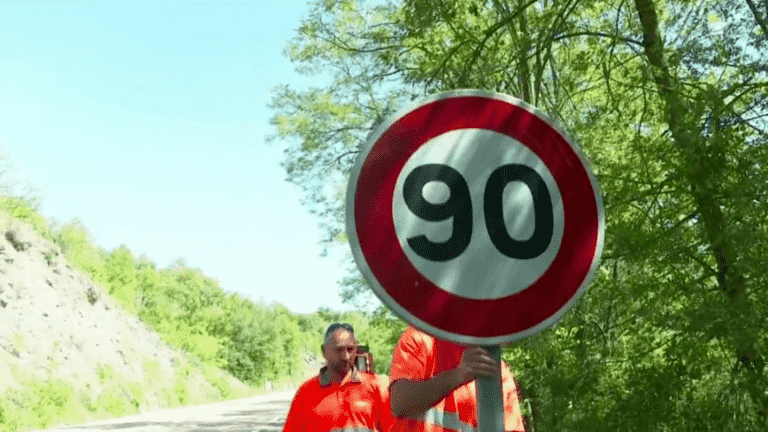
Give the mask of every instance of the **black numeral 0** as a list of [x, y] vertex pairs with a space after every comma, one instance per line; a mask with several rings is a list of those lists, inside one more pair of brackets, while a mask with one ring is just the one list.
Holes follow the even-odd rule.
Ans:
[[[542, 254], [549, 246], [553, 233], [553, 214], [550, 194], [544, 181], [536, 171], [524, 165], [518, 164], [508, 164], [494, 170], [487, 182], [483, 197], [486, 228], [495, 247], [507, 257], [518, 259], [532, 259]], [[432, 261], [448, 261], [461, 255], [470, 243], [472, 228], [472, 206], [468, 185], [460, 173], [447, 165], [437, 164], [426, 164], [417, 167], [406, 177], [403, 189], [405, 203], [413, 214], [425, 220], [435, 222], [453, 218], [452, 236], [446, 241], [438, 243], [430, 241], [424, 234], [406, 239], [409, 245], [419, 256]], [[507, 184], [514, 181], [522, 181], [529, 189], [533, 198], [535, 221], [534, 233], [528, 240], [519, 241], [512, 238], [506, 228], [503, 211], [503, 191]], [[443, 204], [432, 204], [423, 198], [423, 186], [432, 181], [444, 182], [449, 188], [450, 198]]]
[[[532, 259], [542, 254], [549, 246], [553, 233], [553, 213], [550, 195], [546, 185], [540, 175], [528, 166], [517, 164], [509, 164], [497, 168], [488, 179], [484, 195], [484, 209], [486, 226], [492, 242], [501, 253], [511, 258], [524, 259]], [[526, 184], [530, 191], [533, 198], [535, 221], [534, 233], [528, 240], [518, 241], [510, 237], [507, 231], [504, 220], [502, 199], [505, 186], [512, 181], [520, 181]]]
[[[432, 242], [424, 234], [406, 239], [409, 245], [419, 256], [432, 261], [448, 261], [461, 255], [470, 243], [472, 227], [472, 209], [469, 189], [465, 180], [458, 171], [448, 166], [440, 164], [425, 164], [414, 169], [405, 179], [403, 190], [405, 203], [413, 214], [425, 220], [435, 222], [453, 218], [452, 236], [446, 241], [438, 243]], [[445, 183], [450, 191], [450, 197], [446, 202], [439, 204], [434, 204], [425, 200], [423, 196], [423, 188], [427, 182], [437, 181]]]

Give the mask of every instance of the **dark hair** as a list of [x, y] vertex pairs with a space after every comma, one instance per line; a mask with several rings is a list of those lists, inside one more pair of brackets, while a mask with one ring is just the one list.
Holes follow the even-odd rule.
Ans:
[[327, 339], [329, 335], [340, 328], [341, 328], [350, 332], [350, 333], [354, 333], [354, 330], [351, 324], [347, 323], [332, 323], [328, 328], [325, 334], [325, 339]]

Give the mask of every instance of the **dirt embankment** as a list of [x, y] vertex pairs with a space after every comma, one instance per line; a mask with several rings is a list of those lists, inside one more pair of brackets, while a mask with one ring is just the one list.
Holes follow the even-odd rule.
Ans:
[[20, 430], [83, 422], [186, 405], [207, 403], [262, 393], [265, 389], [253, 389], [221, 370], [202, 365], [195, 359], [170, 347], [141, 320], [120, 308], [102, 287], [68, 264], [58, 246], [38, 234], [25, 222], [11, 219], [0, 210], [0, 341], [0, 430]]

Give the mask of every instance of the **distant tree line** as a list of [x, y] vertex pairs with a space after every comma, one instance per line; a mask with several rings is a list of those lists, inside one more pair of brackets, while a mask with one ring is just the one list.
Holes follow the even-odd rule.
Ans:
[[[99, 284], [129, 312], [137, 316], [171, 345], [187, 351], [206, 363], [224, 369], [243, 382], [253, 385], [261, 385], [267, 381], [291, 380], [295, 382], [303, 378], [306, 368], [305, 359], [321, 357], [320, 347], [326, 327], [334, 321], [350, 322], [355, 326], [359, 339], [369, 345], [375, 357], [377, 370], [386, 374], [393, 346], [377, 336], [376, 329], [369, 324], [370, 317], [360, 312], [337, 312], [325, 307], [312, 314], [294, 314], [281, 304], [267, 304], [253, 301], [238, 294], [226, 293], [216, 281], [204, 275], [201, 270], [188, 268], [181, 259], [166, 269], [159, 269], [148, 259], [135, 258], [128, 246], [121, 246], [108, 252], [94, 245], [84, 224], [75, 220], [53, 231], [29, 201], [17, 198], [0, 197], [0, 207], [18, 219], [31, 223], [37, 232], [56, 243], [61, 249], [69, 264], [83, 271]], [[99, 300], [91, 294], [89, 302], [94, 303]], [[83, 292], [83, 301], [89, 301], [88, 294]], [[14, 230], [10, 224], [5, 230]]]

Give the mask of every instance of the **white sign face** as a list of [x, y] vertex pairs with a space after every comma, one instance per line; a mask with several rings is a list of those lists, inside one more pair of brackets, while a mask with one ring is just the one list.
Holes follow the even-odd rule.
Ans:
[[[430, 140], [419, 148], [408, 160], [398, 177], [393, 198], [393, 217], [397, 237], [404, 252], [416, 269], [437, 286], [459, 296], [476, 299], [491, 299], [505, 297], [523, 290], [532, 284], [548, 269], [558, 252], [563, 232], [563, 206], [558, 187], [552, 175], [538, 156], [518, 141], [506, 135], [483, 129], [461, 129], [447, 132]], [[503, 186], [501, 195], [485, 196], [485, 190], [492, 173], [501, 166], [519, 164], [531, 168], [542, 180], [547, 189], [553, 222], [551, 238], [546, 248], [535, 257], [523, 259], [507, 256], [494, 246], [486, 226], [484, 199], [495, 200], [501, 203], [504, 227], [509, 237], [522, 243], [531, 239], [536, 227], [535, 207], [531, 189], [522, 181], [510, 181]], [[420, 167], [431, 164], [448, 166], [460, 174], [469, 191], [468, 196], [462, 196], [458, 184], [454, 192], [445, 182], [434, 180], [426, 183], [421, 190], [425, 209], [447, 207], [449, 199], [454, 198], [448, 213], [438, 221], [429, 221], [421, 218], [410, 209], [404, 198], [404, 184], [407, 177]], [[462, 235], [454, 230], [469, 231], [470, 240], [463, 252], [446, 261], [436, 261], [409, 246], [408, 239], [424, 235], [428, 242], [449, 244], [454, 236]], [[471, 213], [471, 226], [463, 224], [459, 213]], [[513, 280], [507, 277], [512, 274], [516, 275]]]
[[595, 180], [577, 149], [546, 117], [527, 104], [506, 95], [472, 90], [463, 90], [434, 95], [388, 118], [370, 135], [351, 172], [347, 196], [347, 231], [355, 261], [378, 297], [400, 317], [432, 335], [461, 344], [486, 345], [505, 343], [536, 333], [555, 322], [585, 289], [597, 266], [602, 248], [604, 225], [602, 204]]

